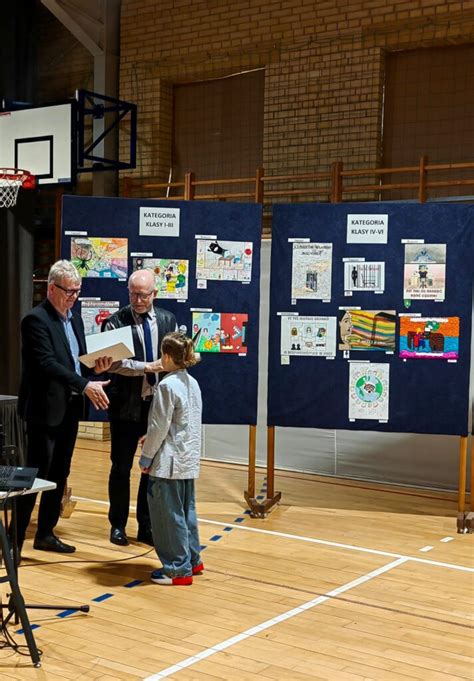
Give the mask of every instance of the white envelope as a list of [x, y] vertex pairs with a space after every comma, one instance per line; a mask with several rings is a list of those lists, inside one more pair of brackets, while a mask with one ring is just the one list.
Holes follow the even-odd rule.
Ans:
[[112, 357], [113, 361], [129, 358], [134, 356], [134, 352], [132, 330], [132, 326], [127, 326], [100, 333], [88, 335], [86, 339], [87, 354], [80, 356], [79, 359], [84, 365], [90, 368], [94, 367], [95, 360], [102, 356]]

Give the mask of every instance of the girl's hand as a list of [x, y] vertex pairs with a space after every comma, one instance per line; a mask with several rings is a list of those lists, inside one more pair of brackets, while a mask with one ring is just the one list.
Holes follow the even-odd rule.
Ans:
[[142, 473], [147, 474], [149, 473], [150, 469], [150, 467], [144, 467], [140, 465], [140, 469]]
[[138, 444], [143, 447], [144, 443], [146, 439], [146, 435], [144, 435], [139, 439]]

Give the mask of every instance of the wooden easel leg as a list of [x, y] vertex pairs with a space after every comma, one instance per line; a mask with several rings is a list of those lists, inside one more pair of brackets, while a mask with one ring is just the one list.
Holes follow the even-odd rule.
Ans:
[[249, 425], [249, 436], [248, 477], [247, 490], [244, 491], [244, 497], [251, 511], [254, 504], [257, 503], [255, 499], [256, 479], [256, 425]]
[[[467, 436], [460, 437], [459, 458], [459, 470], [458, 493], [458, 502], [457, 529], [458, 533], [466, 533], [470, 532], [474, 529], [474, 525], [472, 517], [473, 513], [466, 513], [466, 506], [465, 502], [466, 494], [467, 466]], [[471, 500], [472, 498], [472, 487], [471, 489]], [[472, 469], [471, 471], [471, 479], [472, 477]]]
[[72, 488], [68, 486], [66, 481], [61, 502], [60, 516], [63, 518], [68, 518], [71, 516], [74, 509], [76, 505], [76, 502], [72, 500]]
[[[265, 518], [273, 507], [281, 500], [281, 492], [274, 493], [274, 464], [275, 430], [273, 426], [267, 428], [267, 492], [265, 501], [261, 504], [255, 497], [255, 458], [256, 436], [256, 426], [250, 426], [251, 431], [250, 435], [249, 450], [249, 492], [244, 492], [244, 495], [251, 512], [252, 517], [261, 518]], [[251, 489], [250, 477], [250, 464], [253, 460], [253, 487]], [[252, 437], [252, 428], [255, 429], [255, 435]], [[250, 496], [250, 489], [254, 493]]]
[[248, 478], [248, 493], [251, 498], [255, 497], [256, 481], [256, 426], [252, 425], [249, 428], [249, 455]]

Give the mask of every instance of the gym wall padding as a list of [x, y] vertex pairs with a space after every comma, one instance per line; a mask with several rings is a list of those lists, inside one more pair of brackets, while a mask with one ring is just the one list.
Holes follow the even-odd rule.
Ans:
[[[259, 327], [261, 207], [256, 204], [185, 201], [166, 201], [142, 199], [81, 197], [65, 196], [63, 200], [61, 257], [71, 259], [71, 236], [64, 232], [84, 231], [90, 237], [126, 237], [128, 241], [128, 275], [132, 274], [132, 259], [129, 253], [153, 253], [154, 258], [180, 258], [189, 260], [189, 279], [188, 300], [184, 303], [162, 298], [157, 303], [175, 314], [178, 325], [185, 325], [191, 335], [192, 308], [208, 308], [215, 312], [248, 313], [247, 342], [247, 354], [202, 353], [200, 363], [190, 371], [200, 384], [203, 397], [203, 422], [207, 424], [255, 424], [257, 419], [258, 345]], [[253, 245], [251, 282], [207, 281], [207, 289], [198, 289], [196, 277], [196, 234], [201, 235], [216, 235], [220, 241], [251, 241]], [[139, 236], [139, 219], [140, 207], [180, 209], [180, 237]], [[82, 283], [81, 297], [97, 297], [103, 300], [118, 300], [121, 306], [129, 304], [127, 282], [116, 279], [84, 277]], [[98, 419], [91, 414], [93, 421]]]
[[[472, 285], [474, 256], [473, 239], [474, 206], [445, 204], [383, 203], [278, 205], [274, 207], [270, 292], [270, 316], [267, 424], [274, 426], [464, 435], [468, 434]], [[281, 364], [279, 312], [297, 312], [301, 315], [319, 315], [340, 317], [340, 308], [346, 305], [369, 310], [393, 310], [397, 311], [396, 348], [393, 355], [377, 351], [350, 353], [350, 359], [390, 363], [389, 419], [387, 423], [367, 419], [350, 422], [348, 414], [348, 394], [349, 362], [338, 349], [335, 358], [291, 356], [289, 365]], [[460, 322], [459, 357], [457, 361], [408, 359], [405, 363], [399, 356], [399, 314], [408, 312], [428, 317], [459, 316]], [[409, 309], [404, 308], [403, 281], [405, 247], [401, 239], [423, 239], [428, 244], [447, 243], [445, 298], [443, 302], [412, 300]], [[329, 242], [333, 244], [332, 279], [332, 296], [329, 304], [318, 300], [298, 300], [296, 305], [291, 304], [292, 238], [308, 238], [312, 242]], [[354, 292], [352, 298], [344, 295], [343, 258], [364, 257], [366, 261], [385, 261], [385, 289], [383, 294]], [[346, 243], [347, 214], [388, 214], [388, 244], [360, 244]]]

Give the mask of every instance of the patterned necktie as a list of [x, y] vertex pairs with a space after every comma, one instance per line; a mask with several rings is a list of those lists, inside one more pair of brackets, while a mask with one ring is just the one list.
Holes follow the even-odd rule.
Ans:
[[[145, 359], [147, 363], [151, 363], [154, 361], [153, 354], [153, 347], [152, 342], [151, 329], [147, 312], [140, 315], [143, 321], [143, 327], [145, 346]], [[149, 385], [153, 386], [156, 382], [156, 377], [154, 373], [146, 373], [146, 379]]]

